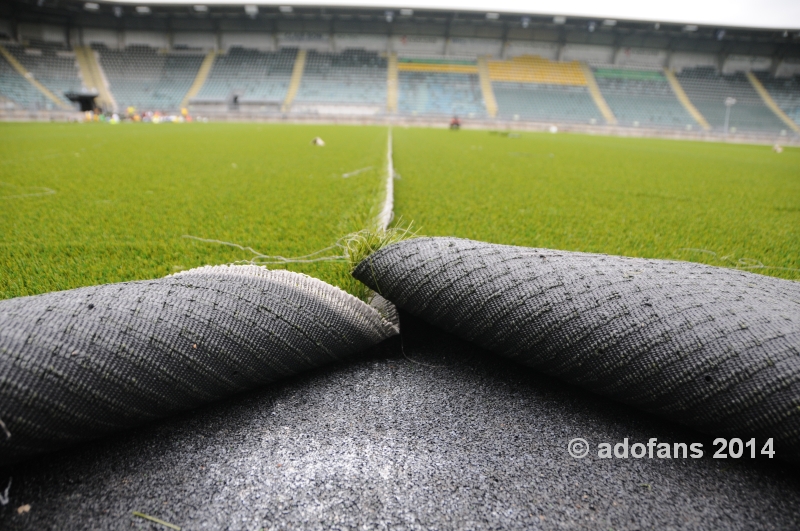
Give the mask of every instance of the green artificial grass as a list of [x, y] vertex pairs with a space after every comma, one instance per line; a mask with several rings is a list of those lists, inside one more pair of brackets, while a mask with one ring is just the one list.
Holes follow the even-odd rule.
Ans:
[[[0, 124], [0, 299], [103, 283], [153, 278], [206, 264], [228, 263], [254, 258], [254, 253], [231, 246], [199, 241], [184, 236], [224, 241], [252, 248], [265, 255], [300, 256], [331, 246], [347, 234], [363, 229], [380, 210], [385, 182], [386, 128], [241, 124], [4, 124]], [[347, 261], [270, 265], [303, 272], [345, 288], [352, 282]], [[316, 135], [326, 140], [323, 148], [309, 144]]]
[[[16, 124], [0, 123], [0, 299], [103, 283], [154, 278], [201, 265], [251, 260], [310, 274], [363, 297], [363, 288], [348, 275], [353, 263], [389, 242], [415, 234], [459, 236], [500, 243], [635, 256], [690, 260], [800, 280], [800, 150], [790, 148], [777, 155], [768, 147], [556, 134], [497, 135], [489, 132], [394, 128], [394, 165], [401, 178], [395, 181], [395, 213], [415, 228], [378, 233], [369, 231], [385, 194], [386, 128], [364, 127], [234, 124]], [[337, 257], [335, 261], [281, 264], [276, 256], [295, 257], [323, 251], [309, 258]], [[316, 135], [327, 141], [324, 148], [309, 144]], [[254, 251], [197, 238], [236, 244]]]
[[498, 243], [620, 255], [685, 260], [721, 266], [746, 268], [753, 272], [800, 280], [800, 150], [791, 147], [778, 154], [763, 146], [557, 134], [525, 133], [505, 136], [485, 131], [456, 131], [425, 129], [394, 129], [394, 166], [402, 178], [395, 183], [395, 213], [413, 222], [421, 234], [462, 237]]

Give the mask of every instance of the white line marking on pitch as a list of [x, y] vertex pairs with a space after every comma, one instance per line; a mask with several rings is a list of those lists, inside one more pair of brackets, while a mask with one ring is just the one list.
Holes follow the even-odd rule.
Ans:
[[393, 192], [394, 170], [393, 166], [392, 139], [392, 131], [390, 127], [388, 137], [387, 158], [386, 195], [382, 209], [376, 220], [380, 229], [387, 229], [394, 216], [393, 209]]
[[[56, 194], [55, 190], [45, 187], [26, 187], [15, 185], [8, 183], [0, 182], [0, 187], [21, 188], [31, 190], [31, 192], [27, 193], [8, 195], [0, 195], [0, 199], [22, 198], [27, 197], [31, 197], [44, 196]], [[32, 190], [38, 190], [35, 192]]]

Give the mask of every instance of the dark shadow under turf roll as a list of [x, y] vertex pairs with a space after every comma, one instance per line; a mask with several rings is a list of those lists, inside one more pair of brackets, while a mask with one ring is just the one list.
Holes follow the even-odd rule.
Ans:
[[741, 271], [673, 261], [630, 258], [499, 245], [452, 238], [418, 238], [394, 244], [371, 255], [356, 268], [354, 276], [398, 306], [435, 325], [486, 348], [570, 382], [709, 433], [739, 437], [755, 437], [758, 452], [769, 437], [774, 439], [776, 457], [800, 462], [800, 283]]
[[196, 269], [157, 280], [112, 284], [0, 301], [0, 422], [0, 465], [9, 464], [29, 455], [51, 450], [193, 407], [336, 360], [365, 349], [399, 332], [396, 316], [382, 317], [378, 310], [335, 287], [305, 275], [250, 266], [217, 266]]

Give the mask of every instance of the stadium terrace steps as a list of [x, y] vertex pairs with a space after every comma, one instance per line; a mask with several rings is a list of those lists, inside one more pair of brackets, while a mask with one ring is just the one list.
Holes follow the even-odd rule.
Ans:
[[53, 107], [54, 103], [41, 92], [11, 65], [4, 56], [0, 60], [0, 93], [11, 103], [10, 108], [19, 107], [25, 109], [48, 109]]
[[186, 108], [191, 100], [195, 98], [204, 85], [213, 66], [217, 54], [217, 50], [211, 50], [206, 55], [196, 75], [193, 83], [184, 97], [180, 104], [181, 108]]
[[664, 69], [664, 73], [673, 91], [678, 99], [685, 109], [700, 126], [705, 130], [710, 130], [711, 126], [701, 112], [697, 109], [689, 98], [673, 71], [668, 69]]
[[89, 47], [80, 46], [75, 48], [76, 62], [78, 64], [84, 85], [90, 89], [97, 91], [98, 95], [96, 102], [101, 108], [108, 108], [116, 110], [118, 107], [115, 99], [110, 90], [108, 81], [103, 71], [98, 59], [98, 55]]
[[752, 72], [747, 72], [746, 75], [748, 79], [767, 107], [791, 129], [796, 132], [800, 132], [800, 127], [795, 123], [784, 113], [759, 80]]
[[676, 76], [692, 103], [714, 129], [720, 130], [724, 128], [726, 111], [725, 99], [731, 97], [736, 99], [736, 104], [731, 108], [729, 126], [733, 132], [738, 130], [759, 131], [774, 131], [785, 130], [787, 126], [769, 109], [743, 73], [720, 75], [711, 67], [698, 67], [684, 70]]
[[494, 118], [497, 116], [498, 108], [497, 103], [492, 86], [489, 71], [487, 57], [478, 57], [478, 67], [481, 90], [487, 114], [490, 118]]
[[684, 128], [688, 125], [692, 126], [696, 123], [694, 119], [679, 101], [662, 71], [604, 67], [594, 69], [593, 73], [599, 89], [620, 124], [628, 126]]
[[282, 107], [282, 112], [288, 112], [297, 93], [301, 83], [305, 67], [307, 52], [306, 50], [299, 50], [296, 56], [289, 85], [287, 91]]
[[369, 106], [377, 112], [385, 109], [387, 98], [387, 59], [374, 52], [356, 49], [350, 49], [337, 53], [328, 53], [309, 51], [306, 60], [302, 81], [294, 100], [296, 104], [311, 104], [361, 106]]
[[602, 114], [607, 124], [612, 125], [617, 125], [617, 120], [614, 114], [604, 98], [601, 92], [591, 69], [586, 64], [581, 64], [590, 94], [598, 109]]
[[[56, 55], [52, 47], [45, 45], [47, 53], [41, 48], [33, 48], [39, 52], [35, 54], [41, 57], [43, 61], [32, 61], [26, 60], [25, 56], [30, 49], [24, 49], [19, 46], [13, 46], [7, 47], [0, 45], [0, 53], [14, 70], [27, 82], [51, 102], [62, 109], [72, 109], [63, 95], [64, 89], [68, 90], [76, 88], [74, 82], [69, 85], [69, 72], [62, 77], [65, 71], [62, 67], [64, 61]], [[19, 103], [36, 101], [23, 91], [17, 91], [22, 101]], [[71, 74], [74, 81], [78, 81], [73, 65]], [[55, 93], [46, 85], [50, 85], [55, 91]]]
[[266, 52], [238, 47], [233, 47], [226, 53], [218, 55], [206, 81], [195, 99], [196, 101], [215, 102], [231, 102], [236, 96], [239, 103], [256, 103], [270, 106], [276, 109], [284, 102], [291, 78], [297, 52], [297, 48], [284, 48], [275, 52]]
[[776, 103], [787, 116], [797, 124], [800, 124], [800, 75], [796, 75], [792, 77], [780, 79], [771, 78], [767, 72], [758, 72], [754, 74]]
[[390, 113], [396, 113], [398, 109], [399, 93], [398, 59], [396, 53], [391, 53], [388, 58], [387, 71], [387, 111]]

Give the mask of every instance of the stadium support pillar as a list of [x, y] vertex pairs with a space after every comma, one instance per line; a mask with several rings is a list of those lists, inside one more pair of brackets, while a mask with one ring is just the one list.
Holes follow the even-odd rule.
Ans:
[[587, 87], [594, 102], [600, 112], [608, 125], [617, 125], [617, 120], [611, 109], [604, 98], [601, 92], [591, 69], [587, 64], [581, 62], [581, 67], [586, 81]]
[[395, 52], [388, 55], [387, 76], [387, 111], [390, 113], [396, 113], [398, 108], [399, 80], [397, 54]]
[[777, 116], [791, 129], [796, 133], [800, 133], [800, 127], [783, 112], [757, 77], [751, 72], [747, 72], [746, 75], [752, 86], [757, 92], [767, 107]]
[[305, 50], [299, 50], [296, 57], [290, 82], [282, 107], [282, 112], [289, 112], [292, 103], [296, 96], [300, 86], [305, 66], [307, 51]]
[[680, 102], [686, 110], [703, 129], [707, 131], [711, 129], [711, 127], [705, 118], [697, 109], [690, 100], [683, 89], [673, 71], [669, 68], [665, 68], [664, 71], [666, 77], [673, 91]]
[[484, 56], [478, 57], [478, 70], [482, 94], [488, 116], [491, 118], [496, 118], [498, 107], [491, 82], [487, 58]]
[[68, 110], [72, 110], [72, 108], [56, 96], [48, 89], [32, 76], [34, 75], [24, 68], [24, 67], [4, 46], [0, 45], [0, 55], [4, 56], [11, 66], [30, 83], [49, 99], [62, 109]]
[[89, 88], [97, 90], [99, 95], [98, 100], [101, 107], [107, 110], [117, 110], [117, 104], [109, 88], [105, 75], [102, 70], [95, 52], [88, 46], [79, 46], [74, 48], [75, 54], [84, 84]]
[[213, 66], [217, 53], [215, 50], [210, 50], [204, 59], [197, 73], [193, 83], [184, 97], [181, 103], [181, 108], [186, 108], [192, 98], [195, 98], [205, 83], [208, 76]]

